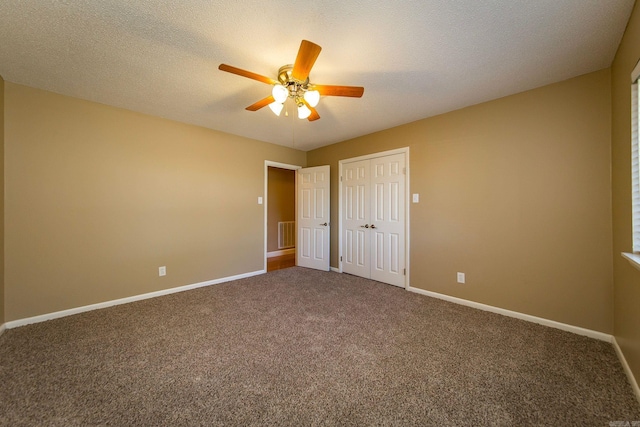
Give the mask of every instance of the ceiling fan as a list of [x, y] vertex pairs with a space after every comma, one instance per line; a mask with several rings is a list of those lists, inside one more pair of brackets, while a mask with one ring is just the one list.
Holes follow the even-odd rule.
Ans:
[[293, 99], [298, 109], [298, 118], [313, 121], [319, 119], [319, 115], [315, 108], [319, 101], [321, 95], [326, 96], [363, 97], [364, 87], [313, 84], [309, 82], [309, 74], [321, 50], [320, 46], [309, 41], [302, 40], [294, 65], [283, 65], [278, 72], [277, 80], [258, 74], [225, 64], [221, 64], [218, 68], [223, 71], [235, 74], [269, 84], [273, 85], [272, 94], [247, 107], [246, 110], [256, 111], [268, 105], [273, 112], [279, 116], [287, 99]]

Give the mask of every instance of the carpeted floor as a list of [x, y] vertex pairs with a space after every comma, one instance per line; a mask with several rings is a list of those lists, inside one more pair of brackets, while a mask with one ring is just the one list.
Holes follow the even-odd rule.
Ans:
[[212, 425], [301, 425], [552, 426], [608, 426], [611, 421], [640, 421], [640, 407], [610, 344], [546, 327], [433, 299], [356, 277], [296, 267], [246, 279], [86, 313], [6, 331], [0, 338], [0, 426], [84, 425], [147, 426]]

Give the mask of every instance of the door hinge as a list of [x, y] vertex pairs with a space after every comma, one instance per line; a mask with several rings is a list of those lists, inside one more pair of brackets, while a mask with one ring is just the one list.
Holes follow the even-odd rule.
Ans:
[[403, 275], [406, 275], [406, 268], [404, 268]]
[[342, 263], [342, 256], [340, 256], [340, 260]]
[[407, 175], [406, 174], [406, 167], [403, 167], [403, 174]]
[[343, 177], [341, 175], [340, 177], [340, 181], [342, 182], [343, 181]]

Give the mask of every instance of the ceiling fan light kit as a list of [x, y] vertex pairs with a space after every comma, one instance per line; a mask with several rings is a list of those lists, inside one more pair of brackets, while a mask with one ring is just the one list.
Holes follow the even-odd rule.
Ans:
[[[273, 104], [278, 104], [283, 105], [286, 100], [290, 98], [294, 101], [298, 109], [298, 117], [301, 119], [306, 119], [312, 114], [310, 109], [318, 105], [320, 98], [320, 93], [310, 86], [308, 76], [304, 81], [300, 81], [292, 77], [294, 65], [285, 65], [279, 69], [278, 76], [279, 83], [275, 84], [272, 90], [272, 95], [275, 100]], [[279, 116], [282, 109], [275, 105], [269, 104], [273, 112]]]
[[319, 119], [319, 115], [315, 109], [319, 102], [321, 95], [330, 96], [362, 97], [364, 91], [364, 87], [319, 85], [314, 85], [309, 82], [309, 73], [321, 50], [320, 46], [306, 40], [302, 40], [295, 63], [279, 67], [277, 80], [224, 64], [219, 65], [220, 70], [228, 72], [269, 84], [273, 85], [271, 95], [245, 108], [250, 111], [256, 111], [267, 104], [276, 116], [279, 116], [287, 99], [292, 99], [298, 109], [298, 118], [313, 121]]

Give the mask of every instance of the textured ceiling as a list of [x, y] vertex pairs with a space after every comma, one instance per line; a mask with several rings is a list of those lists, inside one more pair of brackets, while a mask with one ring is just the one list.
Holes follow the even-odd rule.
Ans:
[[[634, 0], [425, 0], [418, 1], [356, 0], [318, 0], [311, 2], [284, 0], [180, 0], [58, 0], [3, 0], [0, 4], [0, 74], [8, 81], [295, 148], [307, 150], [562, 80], [610, 66], [633, 6]], [[294, 114], [277, 117], [267, 108], [251, 113], [243, 108], [270, 94], [269, 85], [217, 70], [218, 64], [224, 63], [275, 78], [279, 67], [294, 62], [301, 39], [308, 39], [323, 48], [310, 76], [313, 83], [365, 86], [363, 98], [322, 97], [317, 109], [322, 119], [312, 122], [297, 119]]]

